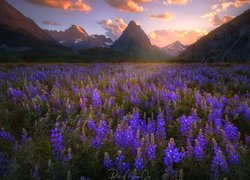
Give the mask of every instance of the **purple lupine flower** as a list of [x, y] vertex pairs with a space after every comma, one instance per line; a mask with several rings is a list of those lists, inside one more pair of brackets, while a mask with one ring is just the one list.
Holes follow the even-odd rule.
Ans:
[[92, 140], [92, 146], [96, 148], [98, 148], [102, 147], [103, 143], [103, 138], [104, 140], [107, 136], [109, 132], [109, 130], [107, 122], [104, 120], [102, 120], [99, 124], [99, 126], [94, 130], [96, 135]]
[[177, 147], [175, 147], [174, 139], [172, 138], [171, 138], [168, 144], [168, 146], [165, 151], [164, 164], [167, 166], [171, 166], [175, 163], [179, 163], [182, 159], [183, 155], [179, 150]]
[[98, 90], [96, 88], [93, 92], [92, 97], [92, 107], [94, 108], [98, 108], [102, 107], [102, 103], [100, 95]]
[[115, 133], [114, 134], [115, 143], [119, 148], [124, 149], [127, 147], [127, 142], [126, 133], [126, 129], [122, 129], [122, 127], [123, 126], [119, 125], [118, 126]]
[[203, 99], [201, 94], [199, 93], [201, 92], [196, 91], [194, 97], [195, 101], [198, 106], [202, 106], [202, 101]]
[[136, 96], [131, 96], [130, 100], [133, 105], [138, 106], [141, 102], [141, 101], [138, 95], [134, 95]]
[[88, 121], [87, 125], [88, 129], [92, 131], [96, 131], [97, 127], [96, 124], [91, 115], [90, 115], [88, 119]]
[[155, 121], [153, 119], [149, 119], [149, 121], [147, 127], [147, 133], [150, 134], [154, 134], [155, 132], [156, 127], [155, 126]]
[[141, 150], [139, 147], [137, 150], [137, 157], [136, 157], [134, 162], [134, 166], [137, 171], [139, 171], [143, 169], [144, 169], [144, 162], [142, 157], [141, 156]]
[[195, 141], [195, 145], [193, 149], [193, 152], [194, 156], [199, 160], [197, 161], [202, 161], [204, 157], [204, 152], [202, 147], [197, 139]]
[[250, 145], [250, 136], [246, 136], [246, 144], [249, 145]]
[[143, 169], [144, 167], [144, 163], [142, 158], [140, 157], [136, 157], [134, 162], [134, 166], [137, 171], [139, 171]]
[[21, 143], [25, 143], [33, 141], [32, 140], [32, 138], [30, 137], [25, 129], [23, 129], [23, 134], [22, 132], [21, 141], [20, 139]]
[[99, 125], [96, 129], [96, 135], [102, 138], [102, 139], [106, 138], [107, 134], [108, 136], [109, 130], [108, 124], [106, 120], [102, 120], [99, 124]]
[[165, 139], [166, 137], [166, 133], [165, 122], [164, 118], [163, 113], [159, 111], [157, 118], [156, 138], [159, 140]]
[[104, 155], [104, 162], [103, 160], [104, 167], [105, 169], [109, 169], [113, 167], [114, 164], [112, 160], [107, 152], [105, 152]]
[[119, 150], [118, 153], [118, 157], [117, 155], [115, 162], [116, 160], [116, 164], [121, 164], [123, 162], [125, 158], [123, 154], [122, 155], [122, 151]]
[[195, 122], [197, 122], [197, 118], [194, 116], [183, 116], [179, 119], [180, 123], [180, 131], [183, 136], [189, 136], [192, 131], [192, 124]]
[[132, 151], [136, 151], [136, 149], [140, 147], [140, 131], [134, 132], [130, 126], [126, 128], [122, 129], [122, 126], [120, 125], [118, 125], [118, 127], [115, 133], [114, 133], [115, 135], [114, 139], [116, 144], [119, 148], [124, 149], [131, 147], [132, 149]]
[[126, 162], [124, 162], [125, 158], [123, 154], [122, 155], [122, 150], [121, 152], [119, 149], [118, 154], [116, 158], [115, 163], [117, 166], [120, 173], [123, 174], [129, 171], [130, 169], [130, 164]]
[[199, 145], [202, 147], [203, 151], [206, 147], [207, 141], [203, 133], [202, 132], [201, 128], [197, 137], [197, 139], [199, 143]]
[[75, 95], [76, 94], [77, 95], [80, 91], [78, 87], [74, 85], [72, 85], [71, 88]]
[[214, 154], [215, 154], [213, 158], [211, 166], [211, 170], [216, 178], [217, 177], [218, 177], [220, 170], [222, 170], [224, 172], [229, 172], [228, 165], [227, 163], [224, 155], [220, 148], [219, 148], [217, 144], [215, 145], [214, 146]]
[[125, 174], [130, 171], [130, 164], [126, 162], [122, 162], [118, 167], [119, 171], [121, 174]]
[[141, 177], [135, 173], [133, 173], [129, 175], [129, 180], [141, 180]]
[[81, 110], [85, 110], [87, 107], [86, 102], [87, 104], [87, 98], [83, 97], [81, 98], [80, 99], [80, 104]]
[[28, 93], [31, 98], [34, 98], [38, 93], [38, 92], [37, 88], [32, 85], [28, 85], [27, 88]]
[[166, 116], [166, 120], [171, 120], [172, 116], [171, 115], [172, 110], [171, 112], [171, 106], [169, 105], [167, 105], [165, 110], [166, 112], [165, 111]]
[[100, 136], [96, 135], [98, 136], [93, 137], [92, 142], [92, 147], [97, 148], [101, 148], [103, 144], [103, 142]]
[[66, 155], [63, 160], [63, 161], [67, 162], [71, 160], [72, 159], [72, 155], [73, 154], [70, 153], [66, 154]]
[[68, 152], [67, 153], [63, 159], [63, 161], [67, 162], [71, 160], [72, 158], [71, 148], [68, 148]]
[[249, 107], [244, 110], [243, 118], [249, 122], [250, 120], [250, 108]]
[[15, 137], [10, 134], [10, 132], [3, 130], [5, 129], [0, 129], [0, 138], [3, 140], [13, 144], [15, 143]]
[[215, 127], [219, 126], [220, 128], [222, 125], [222, 119], [221, 121], [222, 115], [222, 109], [213, 109], [208, 115], [208, 120], [209, 122], [213, 122]]
[[56, 128], [51, 130], [51, 135], [50, 139], [52, 146], [54, 158], [58, 160], [60, 159], [62, 154], [62, 150], [64, 149], [63, 142], [64, 141], [62, 133]]
[[238, 139], [238, 128], [234, 126], [234, 125], [230, 123], [226, 123], [224, 128], [226, 139], [227, 137], [227, 140], [233, 141], [237, 141]]
[[139, 129], [140, 121], [140, 114], [137, 110], [136, 112], [134, 112], [131, 116], [128, 121], [129, 121], [129, 126], [131, 126], [132, 130], [137, 131], [138, 127]]
[[4, 153], [0, 152], [0, 178], [2, 174], [3, 176], [7, 174], [8, 173], [8, 169], [9, 161]]
[[13, 88], [9, 88], [10, 94], [13, 100], [16, 101], [25, 96], [25, 93], [22, 91], [18, 89]]
[[216, 127], [221, 127], [222, 125], [222, 119], [220, 118], [215, 118], [213, 122], [215, 127], [218, 128]]
[[226, 151], [228, 155], [229, 162], [232, 164], [236, 165], [240, 163], [240, 160], [239, 155], [236, 150], [235, 146], [233, 145], [229, 142], [226, 144]]
[[176, 102], [177, 101], [179, 97], [177, 93], [173, 91], [164, 91], [162, 94], [162, 98], [165, 102], [169, 103], [167, 102]]
[[156, 145], [154, 145], [150, 144], [147, 148], [146, 152], [148, 159], [152, 160], [156, 158], [155, 152], [156, 150]]

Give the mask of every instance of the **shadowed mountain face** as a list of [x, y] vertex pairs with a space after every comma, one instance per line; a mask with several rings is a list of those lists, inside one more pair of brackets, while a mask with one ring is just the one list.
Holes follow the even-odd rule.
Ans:
[[150, 59], [166, 59], [170, 58], [170, 56], [166, 54], [157, 47], [156, 46], [152, 46], [150, 40], [146, 34], [141, 28], [139, 25], [138, 25], [133, 21], [131, 21], [128, 25], [127, 27], [119, 38], [114, 44], [111, 48], [116, 51], [128, 54], [129, 55], [141, 58]]
[[168, 54], [172, 56], [177, 56], [181, 54], [181, 53], [187, 49], [187, 46], [183, 45], [180, 41], [177, 41], [169, 45], [162, 48], [161, 50]]
[[59, 46], [59, 44], [49, 36], [41, 29], [30, 19], [26, 17], [10, 5], [4, 0], [0, 0], [0, 49], [4, 49], [4, 46], [5, 48], [14, 50], [15, 48], [22, 49], [22, 48], [27, 49], [32, 49], [37, 47], [46, 46]]
[[50, 30], [52, 31], [46, 30], [44, 31], [62, 45], [73, 49], [87, 49], [97, 47], [109, 47], [114, 42], [109, 38], [107, 38], [103, 35], [95, 35], [89, 36], [85, 30], [80, 26], [74, 25], [73, 24], [70, 28], [64, 31], [56, 31]]
[[250, 60], [250, 10], [247, 10], [242, 14], [237, 17], [231, 21], [219, 27], [212, 31], [207, 35], [202, 38], [188, 48], [179, 57], [186, 60], [195, 61], [211, 61], [209, 62], [218, 61], [245, 61]]

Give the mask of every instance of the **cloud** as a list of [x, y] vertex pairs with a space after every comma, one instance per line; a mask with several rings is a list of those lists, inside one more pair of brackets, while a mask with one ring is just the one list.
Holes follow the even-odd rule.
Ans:
[[227, 11], [230, 8], [238, 8], [245, 5], [249, 5], [250, 4], [250, 0], [216, 0], [216, 3], [211, 6], [211, 9], [212, 11], [200, 17], [207, 18], [208, 18], [208, 21], [213, 25], [217, 26], [228, 22], [234, 18], [234, 16], [225, 15], [222, 19], [218, 16], [219, 13]]
[[207, 14], [206, 13], [203, 17], [202, 15], [203, 18], [208, 18], [208, 20], [210, 23], [211, 24], [215, 26], [218, 26], [228, 22], [235, 18], [235, 16], [226, 15], [221, 19], [216, 12], [211, 12]]
[[238, 8], [245, 5], [250, 4], [250, 0], [217, 0], [216, 3], [211, 6], [212, 11], [216, 13], [220, 13], [221, 12], [226, 11], [230, 8]]
[[106, 32], [106, 36], [110, 37], [111, 39], [116, 40], [122, 33], [125, 29], [126, 29], [127, 25], [122, 18], [116, 18], [113, 22], [111, 19], [103, 20], [98, 23], [99, 24], [104, 28]]
[[110, 6], [115, 8], [119, 10], [119, 11], [126, 12], [140, 12], [144, 11], [144, 7], [140, 4], [146, 3], [151, 1], [153, 0], [106, 0], [106, 1]]
[[174, 15], [172, 13], [168, 12], [167, 12], [163, 14], [159, 14], [155, 15], [155, 14], [150, 15], [150, 18], [153, 19], [162, 19], [166, 21], [171, 21], [174, 17]]
[[228, 22], [235, 18], [235, 16], [233, 16], [227, 15], [222, 18], [222, 20], [217, 14], [215, 15], [209, 19], [210, 23], [215, 26], [218, 26]]
[[151, 41], [151, 43], [160, 47], [163, 47], [172, 43], [178, 40], [187, 45], [191, 44], [195, 42], [200, 38], [208, 33], [206, 30], [157, 30], [152, 32], [148, 35]]
[[192, 1], [190, 0], [164, 0], [163, 2], [166, 6], [167, 4], [174, 5], [185, 5], [189, 3], [190, 2]]
[[45, 25], [61, 26], [60, 25], [60, 24], [52, 20], [45, 20], [41, 22]]
[[46, 6], [48, 7], [60, 9], [73, 11], [77, 11], [88, 12], [92, 10], [92, 8], [91, 6], [87, 4], [85, 0], [24, 0], [26, 1], [33, 4], [42, 6]]

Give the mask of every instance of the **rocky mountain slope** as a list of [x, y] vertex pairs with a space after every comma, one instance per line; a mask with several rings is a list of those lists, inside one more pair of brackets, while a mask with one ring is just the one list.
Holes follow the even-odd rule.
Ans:
[[182, 59], [189, 61], [209, 62], [226, 61], [250, 61], [250, 9], [249, 9], [231, 21], [219, 27], [212, 31], [192, 45], [178, 57]]

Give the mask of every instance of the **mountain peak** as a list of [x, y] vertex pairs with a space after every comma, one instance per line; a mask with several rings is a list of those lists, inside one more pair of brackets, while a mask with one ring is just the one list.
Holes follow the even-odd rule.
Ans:
[[174, 44], [179, 44], [184, 45], [178, 40], [173, 43]]
[[176, 41], [170, 44], [165, 47], [162, 48], [162, 50], [168, 54], [173, 56], [177, 56], [181, 53], [186, 50], [186, 46], [182, 44], [179, 40]]
[[136, 22], [132, 20], [132, 21], [129, 22], [128, 26], [139, 26], [135, 23]]
[[117, 51], [130, 55], [142, 58], [150, 59], [156, 59], [165, 58], [168, 56], [167, 55], [154, 46], [152, 46], [150, 40], [147, 35], [140, 26], [135, 23], [134, 21], [130, 21], [127, 27], [119, 38], [114, 44], [111, 48]]
[[72, 25], [69, 29], [65, 30], [70, 32], [73, 33], [78, 33], [86, 37], [88, 36], [87, 32], [84, 30], [85, 29], [78, 25]]

